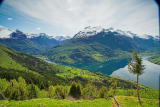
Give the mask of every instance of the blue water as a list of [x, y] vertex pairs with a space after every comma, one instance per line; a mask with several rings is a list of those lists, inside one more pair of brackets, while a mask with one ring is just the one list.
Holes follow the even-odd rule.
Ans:
[[[151, 88], [155, 88], [158, 89], [159, 85], [159, 81], [160, 69], [160, 65], [155, 64], [150, 62], [151, 61], [146, 60], [149, 58], [147, 57], [143, 57], [143, 65], [145, 65], [145, 69], [143, 74], [139, 77], [139, 83], [143, 85], [147, 86]], [[128, 70], [128, 66], [126, 64], [126, 66], [117, 70], [113, 72], [112, 72], [111, 76], [119, 77], [122, 78], [135, 81], [136, 79], [136, 75], [131, 74]]]

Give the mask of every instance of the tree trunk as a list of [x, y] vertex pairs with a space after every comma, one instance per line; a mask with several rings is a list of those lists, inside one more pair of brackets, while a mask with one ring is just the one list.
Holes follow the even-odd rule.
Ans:
[[139, 88], [138, 84], [139, 80], [139, 75], [137, 73], [137, 81], [136, 85], [137, 89], [137, 97], [140, 104], [141, 104], [141, 102], [139, 92]]

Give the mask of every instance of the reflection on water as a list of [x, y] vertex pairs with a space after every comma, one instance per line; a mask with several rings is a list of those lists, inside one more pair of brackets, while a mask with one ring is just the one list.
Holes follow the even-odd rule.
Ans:
[[130, 61], [130, 58], [124, 58], [126, 59], [113, 60], [105, 62], [101, 63], [103, 62], [86, 62], [80, 63], [70, 64], [66, 64], [69, 66], [73, 66], [79, 68], [88, 70], [94, 72], [101, 72], [101, 73], [109, 75], [113, 73], [111, 72], [115, 72], [114, 71], [119, 69], [120, 68], [124, 67], [128, 62], [129, 59]]
[[[143, 57], [143, 65], [145, 65], [145, 69], [143, 74], [139, 77], [139, 83], [152, 88], [157, 88], [158, 90], [159, 84], [158, 86], [159, 81], [160, 67], [160, 65], [157, 65], [148, 61], [147, 58], [149, 57]], [[136, 78], [136, 75], [134, 75], [130, 73], [129, 73], [127, 64], [124, 68], [121, 68], [115, 71], [110, 75], [115, 76], [116, 76], [127, 79], [132, 80], [134, 80], [135, 82]]]

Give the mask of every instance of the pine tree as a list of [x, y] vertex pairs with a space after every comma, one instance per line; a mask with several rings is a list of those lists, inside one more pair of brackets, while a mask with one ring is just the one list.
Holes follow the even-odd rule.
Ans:
[[136, 52], [134, 52], [132, 53], [132, 57], [134, 61], [135, 62], [129, 62], [128, 67], [129, 72], [130, 72], [136, 75], [136, 82], [137, 86], [136, 84], [137, 90], [137, 97], [140, 104], [141, 104], [141, 102], [139, 92], [139, 88], [138, 83], [139, 85], [139, 77], [142, 73], [143, 75], [143, 71], [145, 68], [143, 64], [142, 66], [142, 58], [138, 57]]

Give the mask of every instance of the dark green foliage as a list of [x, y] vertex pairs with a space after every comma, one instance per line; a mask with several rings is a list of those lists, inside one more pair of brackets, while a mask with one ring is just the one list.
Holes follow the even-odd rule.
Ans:
[[57, 85], [55, 88], [55, 95], [57, 99], [65, 99], [67, 92], [66, 94], [67, 91], [61, 86]]
[[37, 98], [40, 91], [38, 87], [32, 83], [32, 85], [31, 83], [28, 87], [28, 91], [29, 97], [30, 99], [35, 98]]
[[54, 97], [54, 93], [55, 91], [53, 86], [49, 86], [48, 93], [49, 97], [52, 98]]
[[108, 90], [107, 88], [103, 86], [103, 87], [100, 88], [99, 93], [99, 97], [102, 98], [106, 98], [108, 93], [107, 94]]
[[20, 100], [22, 100], [27, 99], [28, 95], [27, 85], [25, 81], [22, 77], [19, 77], [18, 80], [19, 86], [20, 96]]
[[72, 82], [69, 94], [70, 95], [75, 98], [79, 98], [81, 95], [81, 87], [79, 83]]
[[13, 50], [12, 50], [0, 45], [0, 62], [1, 60], [0, 67], [0, 78], [5, 78], [8, 80], [14, 79], [18, 79], [20, 76], [24, 78], [28, 84], [32, 83], [32, 82], [37, 85], [41, 89], [48, 88], [50, 84], [51, 85], [62, 84], [67, 84], [67, 80], [66, 82], [64, 78], [63, 78], [56, 76], [56, 72], [57, 73], [61, 71], [65, 69], [64, 68], [63, 66], [55, 65], [47, 63], [46, 62], [42, 60], [25, 54], [19, 53]]
[[0, 93], [4, 93], [8, 86], [9, 86], [9, 82], [5, 79], [1, 79], [0, 77]]
[[39, 89], [36, 85], [32, 84], [31, 84], [27, 86], [26, 82], [25, 81], [22, 77], [19, 77], [17, 82], [15, 79], [14, 79], [10, 81], [9, 85], [8, 87], [6, 83], [7, 88], [6, 88], [4, 93], [7, 98], [17, 100], [22, 100], [30, 98], [36, 98], [38, 97]]
[[89, 82], [83, 89], [82, 94], [83, 98], [86, 99], [93, 99], [98, 98], [98, 92], [97, 88], [93, 83]]
[[[40, 90], [36, 85], [32, 84], [26, 84], [24, 79], [21, 77], [19, 77], [17, 82], [15, 79], [14, 79], [10, 81], [10, 83], [4, 79], [0, 79], [0, 85], [5, 85], [0, 87], [3, 91], [2, 92], [8, 99], [13, 100], [20, 100], [36, 98], [47, 98], [47, 97], [59, 99], [65, 99], [68, 95], [72, 95], [70, 94], [71, 92], [73, 93], [72, 98], [74, 94], [75, 96], [74, 98], [78, 99], [81, 97], [84, 99], [91, 99], [100, 98], [104, 98], [108, 99], [110, 97], [114, 97], [115, 95], [132, 96], [137, 96], [136, 91], [133, 89], [127, 89], [129, 90], [121, 89], [117, 88], [117, 84], [115, 80], [112, 80], [112, 82], [109, 88], [102, 86], [101, 88], [97, 88], [94, 84], [90, 82], [86, 85], [82, 87], [83, 86], [79, 83], [74, 82], [70, 85], [72, 86], [61, 86], [59, 85], [55, 86], [51, 86], [47, 89], [49, 90]], [[158, 90], [148, 89], [150, 88], [144, 88], [146, 89], [141, 89], [140, 92], [141, 97], [146, 98], [158, 98]]]
[[20, 99], [21, 95], [20, 97], [21, 94], [19, 89], [19, 85], [17, 81], [14, 79], [15, 80], [11, 80], [10, 83], [9, 87], [7, 88], [5, 92], [5, 96], [10, 99], [20, 100], [21, 98]]

